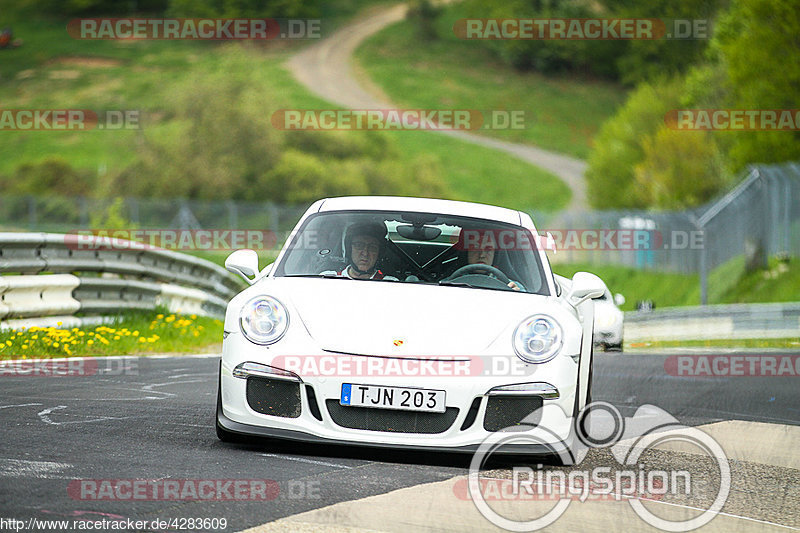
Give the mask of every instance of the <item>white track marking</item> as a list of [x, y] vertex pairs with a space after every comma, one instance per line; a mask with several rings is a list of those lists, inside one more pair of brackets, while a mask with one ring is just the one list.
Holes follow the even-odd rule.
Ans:
[[266, 453], [260, 455], [267, 457], [271, 457], [288, 460], [312, 464], [323, 466], [328, 466], [332, 467], [348, 469], [353, 468], [350, 466], [322, 461], [308, 459], [299, 457], [295, 457], [277, 454]]
[[68, 468], [72, 468], [72, 464], [43, 461], [34, 461], [15, 459], [0, 459], [0, 477], [4, 477], [50, 479], [64, 479], [68, 477], [58, 475]]
[[38, 403], [25, 403], [27, 404], [22, 404], [10, 405], [0, 406], [0, 409], [3, 409], [17, 407], [36, 406], [40, 406], [44, 404]]
[[67, 416], [82, 416], [89, 419], [83, 420], [76, 420], [64, 422], [55, 422], [51, 420], [50, 415], [55, 411], [66, 409], [67, 405], [60, 405], [40, 411], [38, 415], [41, 421], [49, 425], [55, 425], [57, 426], [69, 424], [88, 423], [111, 420], [121, 420], [133, 417], [120, 417], [102, 416], [95, 418], [90, 418], [86, 415], [74, 414], [70, 414]]

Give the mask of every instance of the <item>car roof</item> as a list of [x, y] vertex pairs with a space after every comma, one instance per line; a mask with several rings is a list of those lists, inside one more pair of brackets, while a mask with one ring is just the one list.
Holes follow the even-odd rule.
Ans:
[[463, 216], [498, 221], [519, 226], [523, 225], [520, 212], [505, 208], [483, 204], [449, 200], [425, 198], [385, 196], [351, 196], [347, 197], [328, 198], [321, 201], [318, 212], [353, 210], [428, 212], [449, 215]]

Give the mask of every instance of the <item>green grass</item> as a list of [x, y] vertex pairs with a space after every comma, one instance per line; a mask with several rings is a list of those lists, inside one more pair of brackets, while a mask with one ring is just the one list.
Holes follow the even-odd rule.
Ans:
[[763, 339], [729, 339], [695, 340], [655, 341], [626, 343], [624, 347], [633, 349], [640, 348], [646, 348], [650, 349], [665, 348], [704, 347], [747, 348], [781, 348], [800, 349], [800, 337], [795, 337], [791, 338]]
[[588, 156], [593, 138], [601, 125], [625, 100], [624, 88], [611, 83], [568, 76], [543, 76], [536, 73], [520, 73], [503, 65], [477, 42], [458, 40], [452, 34], [453, 15], [447, 9], [440, 20], [440, 34], [450, 36], [434, 41], [420, 41], [413, 25], [407, 20], [391, 26], [371, 37], [357, 50], [356, 58], [370, 78], [377, 83], [394, 103], [407, 107], [491, 110], [525, 110], [525, 129], [481, 130], [486, 134], [509, 140], [528, 143], [581, 158]]
[[194, 351], [221, 343], [223, 322], [213, 318], [172, 314], [165, 312], [154, 311], [147, 313], [126, 313], [115, 318], [111, 323], [93, 327], [63, 329], [52, 327], [0, 331], [0, 360], [63, 357], [120, 355], [155, 353], [181, 353]]
[[[140, 110], [143, 131], [5, 131], [0, 146], [0, 174], [12, 175], [20, 165], [57, 157], [74, 167], [97, 174], [102, 167], [109, 176], [121, 172], [137, 159], [136, 146], [144, 132], [149, 136], [169, 135], [172, 130], [171, 105], [176, 95], [191, 90], [191, 79], [216, 72], [248, 78], [261, 94], [268, 95], [275, 108], [328, 109], [334, 106], [315, 97], [296, 82], [283, 65], [298, 44], [263, 46], [250, 44], [171, 41], [139, 41], [131, 43], [108, 41], [81, 41], [70, 38], [65, 30], [66, 21], [40, 19], [15, 12], [8, 0], [0, 0], [4, 20], [25, 43], [18, 49], [0, 51], [0, 100], [3, 108], [122, 110]], [[400, 161], [409, 164], [421, 154], [432, 154], [439, 160], [448, 198], [495, 204], [511, 208], [556, 210], [566, 205], [571, 197], [568, 188], [554, 176], [511, 156], [428, 132], [388, 132]], [[265, 109], [264, 127], [269, 128], [269, 114]]]
[[[627, 298], [622, 310], [634, 310], [638, 300], [652, 300], [657, 308], [696, 305], [700, 304], [700, 280], [698, 274], [681, 274], [639, 270], [612, 265], [566, 264], [552, 264], [555, 273], [571, 278], [578, 271], [590, 271], [602, 278], [612, 293], [621, 293]], [[800, 301], [800, 260], [781, 261], [771, 257], [768, 269], [750, 273], [744, 273], [744, 260], [739, 256], [710, 272], [708, 281], [709, 291], [709, 304], [779, 302]]]

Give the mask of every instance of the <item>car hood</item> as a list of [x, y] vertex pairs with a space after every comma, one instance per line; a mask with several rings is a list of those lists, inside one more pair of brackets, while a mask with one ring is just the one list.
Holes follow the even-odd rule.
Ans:
[[545, 296], [501, 291], [388, 282], [360, 281], [340, 279], [274, 278], [276, 282], [313, 338], [322, 349], [344, 353], [400, 357], [463, 356], [478, 355], [503, 334], [510, 334], [521, 320], [552, 305]]

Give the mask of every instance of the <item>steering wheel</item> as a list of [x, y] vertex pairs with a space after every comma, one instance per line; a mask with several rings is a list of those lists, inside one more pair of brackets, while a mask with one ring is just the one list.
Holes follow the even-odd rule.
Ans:
[[477, 273], [487, 272], [493, 275], [504, 284], [508, 284], [511, 280], [500, 270], [494, 266], [483, 264], [469, 264], [458, 269], [446, 278], [451, 280], [465, 275]]

